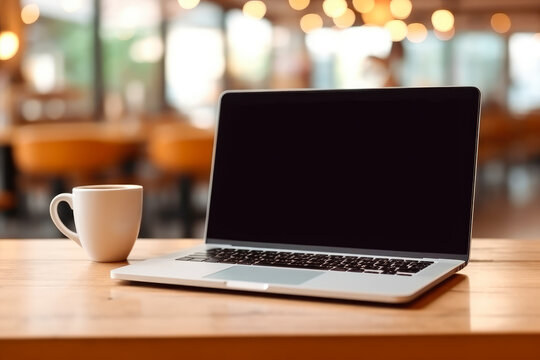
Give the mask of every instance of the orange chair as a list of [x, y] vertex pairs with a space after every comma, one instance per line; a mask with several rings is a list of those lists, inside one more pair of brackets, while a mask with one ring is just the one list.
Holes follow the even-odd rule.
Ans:
[[508, 161], [513, 152], [516, 138], [516, 121], [504, 112], [487, 111], [482, 114], [482, 118], [480, 122], [479, 140], [478, 151], [478, 164], [481, 165], [489, 162], [493, 160]]
[[194, 224], [198, 217], [205, 215], [197, 213], [192, 199], [194, 182], [207, 182], [210, 177], [214, 136], [214, 131], [209, 129], [200, 129], [183, 122], [156, 125], [150, 135], [148, 141], [148, 155], [152, 163], [164, 173], [178, 176], [180, 180], [180, 216], [183, 222], [185, 237], [192, 237]]
[[22, 126], [15, 131], [12, 142], [14, 162], [18, 170], [24, 174], [51, 177], [59, 177], [74, 181], [74, 185], [79, 185], [96, 179], [96, 175], [105, 170], [119, 165], [124, 160], [134, 153], [134, 145], [119, 138], [108, 137], [99, 124], [70, 124], [36, 125]]
[[[95, 123], [25, 125], [15, 129], [12, 138], [12, 149], [15, 168], [20, 175], [18, 183], [18, 192], [21, 196], [24, 190], [31, 190], [36, 182], [41, 183], [46, 182], [53, 194], [69, 191], [72, 186], [110, 182], [103, 177], [109, 171], [118, 169], [128, 158], [134, 154], [135, 147], [133, 143], [122, 138], [110, 136], [101, 124]], [[61, 217], [69, 223], [71, 216], [67, 208], [61, 208], [60, 213]]]

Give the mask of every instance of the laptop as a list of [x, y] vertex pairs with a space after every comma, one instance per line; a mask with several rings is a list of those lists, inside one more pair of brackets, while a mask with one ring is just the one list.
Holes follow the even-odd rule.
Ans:
[[111, 277], [115, 279], [199, 287], [392, 303], [409, 302], [464, 267], [469, 260], [479, 120], [480, 92], [475, 87], [434, 87], [430, 88], [395, 88], [334, 90], [226, 91], [220, 98], [204, 241], [203, 245], [111, 270]]

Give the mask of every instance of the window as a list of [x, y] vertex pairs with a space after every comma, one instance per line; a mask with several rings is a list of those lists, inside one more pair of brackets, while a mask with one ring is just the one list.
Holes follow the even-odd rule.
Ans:
[[233, 81], [237, 82], [232, 87], [239, 88], [248, 88], [267, 87], [271, 65], [272, 35], [272, 26], [268, 20], [264, 19], [259, 20], [245, 16], [238, 10], [232, 10], [228, 12], [226, 19], [229, 70]]
[[160, 82], [160, 64], [163, 54], [163, 43], [160, 35], [161, 11], [159, 3], [151, 0], [102, 0], [102, 23], [100, 31], [102, 44], [103, 75], [105, 99], [105, 116], [110, 119], [120, 118], [124, 116], [158, 109], [161, 103], [162, 86]]
[[526, 33], [516, 33], [511, 36], [509, 41], [510, 73], [511, 85], [509, 91], [509, 104], [512, 111], [519, 113], [525, 113], [540, 108], [540, 78], [540, 34]]
[[173, 106], [187, 115], [197, 126], [206, 127], [212, 125], [215, 120], [215, 113], [217, 100], [223, 89], [223, 78], [225, 67], [223, 33], [220, 26], [223, 15], [222, 9], [218, 5], [207, 3], [201, 3], [195, 8], [188, 11], [181, 11], [170, 21], [166, 47], [166, 94], [168, 102]]
[[93, 110], [93, 78], [94, 70], [93, 66], [92, 21], [93, 12], [91, 0], [63, 1], [54, 2], [43, 0], [26, 0], [21, 3], [23, 8], [28, 5], [37, 5], [38, 10], [27, 20], [34, 20], [26, 26], [27, 43], [22, 64], [23, 75], [30, 86], [30, 92], [23, 94], [20, 100], [20, 116], [22, 121], [31, 121], [67, 119], [76, 120], [90, 116]]
[[504, 80], [505, 72], [504, 64], [505, 58], [505, 50], [506, 46], [504, 38], [499, 35], [493, 33], [473, 32], [457, 34], [453, 40], [453, 54], [452, 63], [454, 75], [454, 85], [472, 85], [477, 87], [482, 91], [482, 100], [494, 100], [501, 103], [505, 103], [506, 97], [506, 84]]
[[420, 43], [415, 43], [408, 41], [403, 41], [404, 49], [404, 59], [403, 68], [400, 75], [400, 83], [405, 86], [441, 86], [447, 84], [447, 79], [450, 70], [445, 62], [446, 52], [450, 44], [436, 38], [432, 32], [429, 32], [425, 40]]

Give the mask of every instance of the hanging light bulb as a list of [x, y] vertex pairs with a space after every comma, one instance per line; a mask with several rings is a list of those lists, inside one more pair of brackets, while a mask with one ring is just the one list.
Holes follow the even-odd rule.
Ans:
[[36, 4], [27, 4], [29, 5], [24, 6], [21, 11], [21, 18], [23, 22], [24, 23], [28, 25], [33, 23], [37, 21], [40, 15], [40, 10], [38, 5]]
[[346, 12], [347, 8], [347, 2], [344, 0], [324, 0], [323, 3], [323, 10], [326, 15], [332, 18], [340, 17], [341, 16]]
[[292, 9], [300, 11], [305, 9], [309, 6], [310, 2], [310, 0], [289, 0], [289, 5], [290, 5]]
[[412, 4], [410, 0], [391, 0], [390, 5], [390, 10], [393, 16], [398, 19], [406, 19], [410, 14], [412, 10]]
[[398, 42], [403, 40], [407, 36], [408, 28], [407, 30], [407, 25], [401, 20], [391, 20], [384, 25], [385, 29], [389, 31], [391, 38], [393, 42]]
[[192, 9], [199, 5], [200, 0], [178, 0], [179, 5], [184, 9]]
[[248, 17], [251, 17], [257, 19], [262, 19], [266, 13], [267, 9], [265, 3], [261, 1], [257, 0], [250, 0], [245, 3], [242, 10], [244, 15]]
[[14, 57], [19, 49], [19, 39], [17, 35], [13, 32], [9, 31], [0, 32], [0, 60], [8, 60]]
[[353, 5], [354, 9], [360, 13], [367, 13], [371, 11], [374, 8], [375, 4], [375, 0], [353, 0]]
[[322, 28], [323, 24], [323, 21], [321, 17], [317, 14], [310, 13], [312, 14], [307, 14], [302, 17], [300, 21], [300, 26], [302, 30], [306, 33], [308, 33], [316, 29]]
[[376, 0], [374, 6], [372, 10], [366, 13], [362, 13], [362, 19], [366, 25], [383, 26], [389, 21], [394, 19], [392, 14], [390, 10], [389, 1], [387, 0]]
[[346, 9], [345, 13], [341, 16], [333, 19], [335, 25], [339, 28], [347, 28], [353, 26], [355, 22], [356, 18], [354, 11], [350, 9]]
[[510, 18], [507, 14], [503, 13], [496, 13], [492, 15], [491, 20], [491, 26], [494, 31], [498, 33], [505, 33], [509, 31], [511, 27], [511, 22]]
[[431, 20], [434, 28], [441, 32], [445, 32], [449, 31], [453, 28], [454, 24], [454, 16], [449, 10], [443, 9], [434, 11], [431, 18]]

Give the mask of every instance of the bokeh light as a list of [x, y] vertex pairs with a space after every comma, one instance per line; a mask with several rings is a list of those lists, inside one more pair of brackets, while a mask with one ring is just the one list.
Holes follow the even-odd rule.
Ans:
[[306, 33], [308, 33], [316, 29], [322, 28], [323, 24], [323, 21], [321, 17], [317, 14], [310, 13], [312, 14], [307, 14], [302, 17], [300, 21], [300, 26], [302, 30]]
[[407, 30], [407, 25], [401, 20], [391, 20], [384, 25], [385, 29], [389, 31], [391, 38], [393, 42], [398, 42], [403, 40], [407, 36], [408, 28]]
[[15, 56], [19, 48], [19, 39], [17, 35], [13, 32], [9, 31], [0, 32], [0, 60], [8, 60]]
[[340, 17], [341, 16], [346, 12], [347, 8], [347, 2], [344, 0], [324, 0], [323, 3], [323, 10], [326, 15], [332, 18]]
[[242, 10], [245, 16], [257, 19], [262, 19], [266, 13], [267, 8], [264, 2], [257, 0], [250, 0], [245, 3]]
[[360, 13], [365, 13], [369, 12], [374, 8], [375, 4], [375, 0], [353, 0], [353, 5], [354, 9]]
[[384, 0], [376, 0], [373, 8], [371, 11], [362, 14], [362, 18], [367, 26], [368, 25], [383, 26], [389, 21], [394, 19], [390, 11], [389, 2]]
[[184, 9], [192, 9], [196, 7], [199, 4], [200, 0], [178, 0], [179, 5]]
[[301, 10], [303, 10], [309, 6], [310, 2], [310, 0], [289, 0], [289, 5], [290, 5], [292, 9], [300, 11]]
[[407, 26], [407, 39], [412, 42], [415, 43], [420, 43], [426, 39], [427, 35], [427, 30], [425, 26], [423, 24], [419, 23], [412, 23]]
[[498, 33], [505, 33], [509, 31], [511, 27], [511, 22], [510, 18], [507, 14], [503, 13], [496, 13], [492, 15], [491, 20], [491, 26], [494, 31]]
[[347, 28], [353, 26], [355, 22], [356, 18], [354, 11], [350, 9], [346, 9], [345, 13], [341, 16], [333, 19], [335, 25], [339, 28]]
[[36, 4], [27, 4], [29, 5], [24, 6], [21, 11], [21, 18], [23, 22], [24, 23], [28, 25], [33, 23], [37, 21], [40, 15], [40, 10], [38, 5]]
[[451, 30], [454, 26], [454, 16], [449, 10], [443, 9], [439, 9], [432, 13], [431, 19], [434, 29], [442, 32], [446, 32]]
[[406, 19], [410, 14], [412, 10], [412, 4], [410, 0], [391, 0], [390, 5], [390, 10], [393, 16], [398, 19]]

